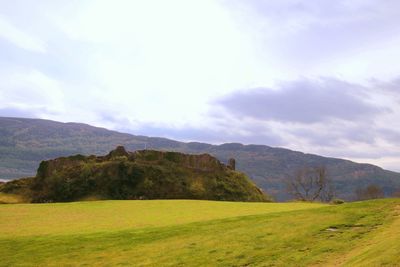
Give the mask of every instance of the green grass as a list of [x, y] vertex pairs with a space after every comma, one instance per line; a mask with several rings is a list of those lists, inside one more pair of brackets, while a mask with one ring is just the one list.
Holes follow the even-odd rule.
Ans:
[[245, 203], [177, 200], [151, 201], [102, 201], [53, 204], [20, 204], [0, 206], [0, 266], [7, 266], [133, 266], [317, 266], [338, 265], [361, 266], [395, 266], [399, 263], [400, 239], [400, 200], [390, 199], [352, 203], [335, 206], [305, 203]]
[[315, 208], [323, 206], [323, 204], [305, 203], [261, 203], [227, 202], [188, 200], [159, 200], [129, 201], [109, 200], [107, 201], [75, 202], [68, 203], [4, 205], [0, 206], [0, 237], [35, 236], [44, 235], [86, 234], [96, 232], [128, 230], [143, 228], [169, 226], [234, 217]]

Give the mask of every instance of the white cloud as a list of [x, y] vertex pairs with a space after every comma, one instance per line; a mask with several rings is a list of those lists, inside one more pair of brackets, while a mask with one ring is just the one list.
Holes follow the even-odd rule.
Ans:
[[[51, 113], [56, 112], [64, 112], [64, 106], [63, 100], [64, 96], [64, 89], [60, 83], [37, 70], [10, 70], [6, 72], [4, 70], [0, 75], [1, 82], [0, 87], [1, 92], [0, 97], [0, 106], [10, 108], [33, 109], [42, 110], [44, 107], [46, 111]], [[47, 114], [37, 114], [42, 116]]]
[[245, 84], [248, 76], [252, 75], [248, 68], [252, 65], [251, 51], [225, 10], [214, 1], [176, 1], [120, 1], [116, 4], [108, 1], [100, 1], [86, 2], [76, 14], [58, 19], [58, 25], [74, 40], [93, 44], [93, 51], [88, 55], [84, 55], [88, 62], [90, 75], [101, 91], [99, 95], [104, 103], [112, 104], [128, 112], [133, 119], [182, 125], [187, 122], [201, 120], [201, 114], [207, 111], [209, 99], [216, 95], [225, 93]]
[[44, 42], [38, 38], [27, 33], [19, 29], [14, 26], [8, 21], [4, 17], [0, 16], [0, 37], [5, 39], [21, 48], [31, 51], [35, 52], [44, 53], [46, 52], [46, 47]]
[[224, 1], [226, 7], [230, 10], [242, 29], [257, 49], [258, 57], [265, 62], [259, 61], [259, 67], [266, 74], [272, 71], [275, 79], [288, 80], [306, 77], [331, 76], [355, 82], [361, 83], [372, 77], [380, 79], [392, 79], [397, 76], [400, 70], [397, 63], [400, 59], [400, 54], [397, 48], [400, 44], [399, 33], [400, 5], [398, 1], [339, 1], [329, 2], [316, 0], [302, 1], [292, 0], [284, 1], [276, 0], [266, 1], [250, 0], [248, 1]]

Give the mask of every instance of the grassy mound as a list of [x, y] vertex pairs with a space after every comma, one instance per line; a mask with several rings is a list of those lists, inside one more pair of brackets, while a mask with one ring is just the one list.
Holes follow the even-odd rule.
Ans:
[[1, 265], [6, 266], [24, 265], [29, 266], [105, 266], [123, 265], [130, 266], [322, 266], [336, 265], [367, 266], [395, 266], [399, 263], [398, 252], [400, 248], [400, 199], [388, 199], [335, 205], [327, 205], [303, 203], [254, 203], [170, 200], [140, 201], [105, 201], [45, 204], [0, 205], [0, 251]]

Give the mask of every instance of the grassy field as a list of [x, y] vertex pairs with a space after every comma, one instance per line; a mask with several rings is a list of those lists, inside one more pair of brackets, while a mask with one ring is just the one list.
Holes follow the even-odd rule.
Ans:
[[305, 203], [244, 203], [178, 200], [140, 201], [102, 201], [48, 204], [20, 204], [0, 205], [0, 266], [216, 266], [398, 266], [400, 261], [400, 200], [388, 199], [345, 204], [336, 206]]

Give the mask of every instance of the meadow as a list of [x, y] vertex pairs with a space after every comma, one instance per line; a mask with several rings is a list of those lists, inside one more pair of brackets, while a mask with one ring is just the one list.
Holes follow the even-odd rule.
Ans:
[[107, 201], [96, 201], [43, 204], [0, 204], [0, 266], [386, 266], [400, 266], [400, 199], [387, 199], [332, 205], [313, 203], [252, 203], [185, 200]]

